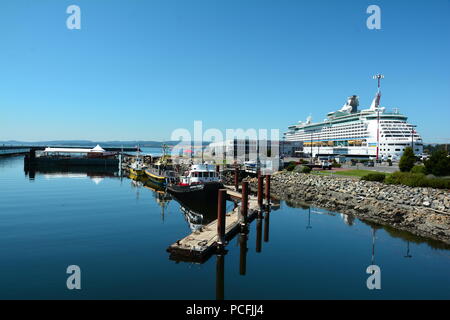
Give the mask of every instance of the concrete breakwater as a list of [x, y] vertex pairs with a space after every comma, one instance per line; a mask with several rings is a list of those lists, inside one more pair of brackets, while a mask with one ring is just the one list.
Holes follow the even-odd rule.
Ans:
[[[280, 172], [273, 175], [271, 179], [271, 196], [279, 199], [300, 204], [310, 204], [351, 215], [369, 221], [389, 225], [401, 230], [405, 230], [417, 235], [442, 241], [450, 244], [450, 196], [449, 191], [429, 188], [415, 188], [397, 185], [388, 185], [377, 182], [370, 182], [347, 177], [329, 176], [322, 176], [290, 172]], [[257, 179], [248, 177], [252, 191], [257, 191]]]

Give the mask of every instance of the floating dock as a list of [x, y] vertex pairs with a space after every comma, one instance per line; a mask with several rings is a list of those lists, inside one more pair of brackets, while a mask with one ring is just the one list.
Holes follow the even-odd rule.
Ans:
[[[225, 186], [225, 190], [219, 190], [218, 213], [218, 218], [212, 222], [182, 239], [177, 241], [168, 247], [167, 250], [170, 254], [170, 259], [177, 261], [202, 263], [208, 259], [212, 254], [223, 249], [227, 241], [231, 239], [240, 231], [246, 228], [247, 224], [254, 220], [257, 215], [262, 215], [263, 206], [262, 203], [262, 179], [261, 177], [258, 196], [256, 197], [249, 194], [248, 182], [242, 182], [242, 192], [237, 191], [238, 187]], [[229, 212], [225, 213], [225, 192], [226, 194], [226, 199], [235, 201], [235, 208]], [[270, 189], [266, 188], [266, 201], [270, 200]], [[268, 175], [266, 181], [271, 181]], [[270, 205], [265, 207], [270, 210]], [[221, 198], [224, 198], [223, 203]]]

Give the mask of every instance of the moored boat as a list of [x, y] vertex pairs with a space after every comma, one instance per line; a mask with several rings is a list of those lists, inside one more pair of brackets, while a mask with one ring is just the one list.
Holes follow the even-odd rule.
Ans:
[[167, 146], [163, 145], [163, 156], [157, 161], [145, 170], [145, 173], [152, 182], [162, 187], [166, 187], [168, 184], [172, 184], [178, 182], [178, 174], [174, 169], [173, 171], [173, 166], [170, 155], [166, 155], [166, 150]]
[[190, 168], [180, 179], [178, 183], [172, 183], [168, 185], [167, 190], [181, 200], [186, 199], [190, 201], [200, 201], [204, 202], [217, 194], [218, 189], [223, 187], [218, 171], [217, 173], [215, 165], [203, 164], [193, 164]]
[[130, 164], [129, 169], [130, 173], [136, 176], [142, 176], [146, 173], [144, 172], [145, 166], [142, 159], [138, 156], [135, 160], [135, 161]]
[[139, 177], [145, 175], [145, 173], [144, 171], [146, 166], [145, 165], [143, 159], [140, 155], [139, 149], [138, 147], [138, 152], [136, 157], [132, 163], [130, 164], [129, 169], [130, 173], [134, 175]]

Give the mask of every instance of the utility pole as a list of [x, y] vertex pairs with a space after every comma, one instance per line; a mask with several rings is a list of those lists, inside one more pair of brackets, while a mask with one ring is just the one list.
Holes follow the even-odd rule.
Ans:
[[[377, 140], [376, 159], [378, 162], [379, 158], [379, 148], [380, 132], [379, 128], [380, 120], [379, 107], [380, 106], [376, 105], [377, 111]], [[378, 89], [377, 94], [379, 100], [380, 93], [381, 79], [384, 79], [384, 75], [380, 74], [376, 74], [378, 75], [373, 76], [373, 79], [377, 79], [377, 85]]]
[[415, 132], [414, 127], [416, 127], [415, 125], [411, 125], [411, 145], [413, 152], [413, 154], [415, 154], [414, 147], [414, 136]]

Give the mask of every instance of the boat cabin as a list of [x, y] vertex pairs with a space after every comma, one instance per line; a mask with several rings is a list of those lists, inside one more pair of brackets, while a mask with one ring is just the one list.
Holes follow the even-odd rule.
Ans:
[[200, 184], [210, 182], [220, 182], [220, 177], [218, 171], [217, 173], [215, 165], [203, 164], [195, 164], [191, 166], [190, 170], [185, 172], [185, 173], [181, 178], [181, 185], [185, 185]]

